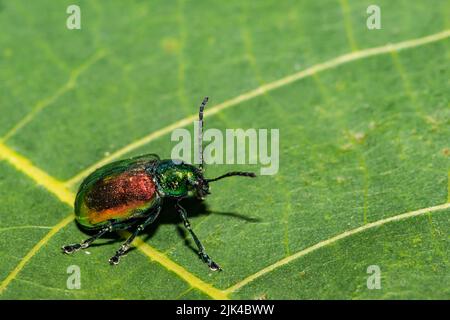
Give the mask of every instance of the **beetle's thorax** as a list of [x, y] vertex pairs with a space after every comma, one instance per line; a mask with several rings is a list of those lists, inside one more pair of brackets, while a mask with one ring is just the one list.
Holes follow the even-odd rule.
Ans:
[[202, 172], [195, 166], [180, 161], [162, 160], [157, 166], [154, 171], [154, 176], [156, 184], [157, 184], [158, 192], [163, 196], [178, 198], [182, 198], [192, 196], [198, 196], [200, 185], [204, 189], [204, 184], [208, 185], [204, 180]]

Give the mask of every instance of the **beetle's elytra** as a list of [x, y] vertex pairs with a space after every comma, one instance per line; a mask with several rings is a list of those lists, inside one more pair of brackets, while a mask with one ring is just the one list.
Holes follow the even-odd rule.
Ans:
[[[69, 254], [81, 249], [86, 249], [97, 239], [108, 232], [127, 229], [132, 229], [131, 235], [108, 261], [112, 264], [117, 264], [129, 248], [133, 240], [145, 227], [154, 222], [161, 210], [164, 198], [171, 198], [176, 200], [175, 208], [180, 215], [186, 227], [192, 236], [198, 248], [200, 258], [213, 270], [221, 270], [220, 266], [213, 261], [206, 252], [204, 247], [191, 228], [185, 209], [181, 206], [180, 201], [185, 198], [194, 197], [202, 199], [209, 194], [209, 182], [213, 182], [226, 177], [235, 176], [255, 177], [255, 173], [247, 172], [230, 172], [213, 179], [205, 179], [203, 172], [203, 161], [201, 143], [200, 139], [200, 155], [201, 162], [198, 167], [180, 161], [162, 160], [155, 154], [150, 154], [114, 162], [98, 169], [89, 175], [80, 185], [75, 202], [75, 217], [79, 225], [88, 230], [98, 230], [96, 234], [80, 243], [62, 246], [63, 253]], [[199, 114], [199, 137], [202, 138], [203, 116], [203, 110], [208, 100], [207, 96], [201, 104]]]

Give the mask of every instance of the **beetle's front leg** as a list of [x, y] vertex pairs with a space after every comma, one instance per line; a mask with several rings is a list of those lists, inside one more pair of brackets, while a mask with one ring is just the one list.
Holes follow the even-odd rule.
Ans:
[[187, 214], [184, 208], [177, 201], [176, 208], [180, 215], [186, 228], [190, 233], [194, 240], [198, 248], [200, 257], [209, 267], [212, 271], [222, 270], [220, 266], [212, 260], [206, 252], [204, 247], [192, 229], [189, 221], [187, 217]]
[[132, 242], [139, 233], [144, 230], [146, 226], [154, 222], [161, 210], [162, 205], [159, 205], [155, 212], [150, 215], [143, 223], [138, 225], [134, 231], [116, 252], [114, 256], [109, 259], [109, 263], [112, 265], [117, 265], [120, 261], [121, 256], [125, 255], [128, 250], [130, 247]]

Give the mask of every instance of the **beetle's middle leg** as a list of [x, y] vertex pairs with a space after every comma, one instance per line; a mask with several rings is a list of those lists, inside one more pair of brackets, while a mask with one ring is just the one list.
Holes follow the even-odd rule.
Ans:
[[115, 265], [119, 263], [120, 259], [121, 256], [125, 255], [125, 254], [128, 250], [130, 247], [132, 242], [138, 234], [144, 230], [146, 226], [147, 226], [155, 221], [155, 220], [158, 216], [161, 210], [162, 206], [159, 206], [156, 210], [155, 212], [151, 213], [149, 217], [141, 224], [139, 224], [133, 232], [121, 246], [116, 252], [114, 256], [109, 259], [109, 263], [112, 265]]
[[107, 232], [112, 232], [114, 227], [112, 223], [110, 223], [110, 224], [102, 229], [96, 234], [80, 243], [65, 245], [62, 248], [63, 252], [67, 254], [70, 254], [75, 252], [81, 249], [85, 249], [89, 247], [92, 243], [103, 235]]
[[200, 257], [209, 267], [212, 271], [222, 270], [220, 266], [212, 260], [206, 252], [204, 247], [192, 229], [189, 221], [187, 217], [187, 214], [184, 208], [177, 201], [176, 208], [180, 215], [183, 221], [186, 228], [190, 233], [194, 240], [198, 248]]

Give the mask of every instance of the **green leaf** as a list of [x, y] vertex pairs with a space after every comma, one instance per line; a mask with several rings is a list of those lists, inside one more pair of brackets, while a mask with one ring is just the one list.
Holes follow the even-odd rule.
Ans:
[[[77, 1], [81, 9], [81, 30], [66, 29], [66, 8], [72, 1], [20, 1], [0, 3], [0, 76], [2, 101], [0, 105], [0, 298], [5, 299], [221, 299], [401, 299], [446, 298], [450, 297], [449, 260], [449, 193], [450, 151], [449, 65], [449, 2], [377, 1], [382, 11], [382, 30], [368, 30], [366, 25], [368, 1], [233, 1], [207, 2]], [[225, 271], [213, 273], [198, 259], [193, 242], [173, 210], [166, 207], [160, 219], [135, 242], [139, 250], [133, 250], [114, 268], [107, 261], [119, 246], [121, 238], [103, 239], [86, 251], [69, 256], [61, 254], [60, 246], [87, 238], [71, 219], [73, 197], [82, 178], [92, 169], [115, 159], [145, 153], [157, 153], [163, 158], [169, 158], [174, 143], [169, 140], [171, 131], [180, 126], [191, 129], [200, 100], [207, 94], [211, 98], [205, 121], [206, 128], [276, 128], [280, 130], [280, 165], [278, 174], [250, 179], [230, 179], [211, 184], [212, 193], [203, 204], [188, 202], [186, 206], [193, 228], [211, 255]], [[206, 168], [210, 178], [229, 170], [244, 169], [259, 172], [259, 165], [217, 165]], [[81, 270], [81, 289], [69, 289], [67, 268], [75, 264]], [[369, 265], [380, 267], [381, 289], [367, 287]]]

